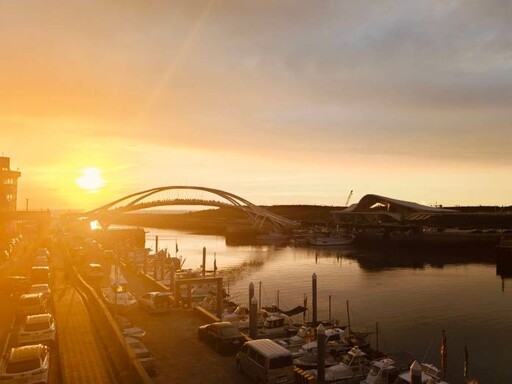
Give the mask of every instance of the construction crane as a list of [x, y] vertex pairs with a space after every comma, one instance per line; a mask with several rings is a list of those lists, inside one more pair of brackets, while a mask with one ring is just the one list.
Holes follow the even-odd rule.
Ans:
[[353, 193], [353, 190], [351, 190], [346, 200], [345, 206], [348, 207], [349, 203]]

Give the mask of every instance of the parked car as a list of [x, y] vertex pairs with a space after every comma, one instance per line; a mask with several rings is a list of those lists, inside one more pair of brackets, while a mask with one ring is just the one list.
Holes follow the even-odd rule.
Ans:
[[20, 327], [18, 334], [18, 344], [22, 345], [29, 344], [34, 344], [38, 343], [45, 344], [45, 343], [52, 344], [56, 341], [56, 326], [54, 318], [50, 313], [44, 313], [46, 314], [31, 315], [26, 317]]
[[50, 348], [41, 344], [36, 345], [24, 346], [11, 348], [3, 357], [0, 366], [0, 382], [7, 382], [33, 384], [44, 384], [48, 383], [49, 377], [50, 355]]
[[139, 340], [133, 337], [127, 336], [125, 340], [128, 345], [133, 351], [137, 357], [148, 374], [152, 375], [156, 373], [155, 364], [155, 360], [153, 356], [146, 346]]
[[95, 263], [90, 263], [87, 268], [87, 273], [86, 275], [87, 279], [91, 280], [95, 280], [102, 279], [103, 275], [103, 267], [101, 264]]
[[47, 307], [46, 302], [43, 297], [42, 293], [27, 293], [20, 296], [17, 309], [17, 315], [21, 317], [31, 315], [39, 314], [47, 312]]
[[51, 290], [48, 284], [32, 284], [30, 288], [28, 293], [40, 293], [43, 295], [43, 299], [48, 303], [52, 302], [51, 301]]
[[33, 261], [33, 266], [49, 266], [48, 258], [46, 256], [42, 256], [36, 256]]
[[113, 251], [115, 250], [108, 249], [104, 250], [104, 258], [107, 260], [111, 261], [115, 261], [117, 258], [117, 254]]
[[217, 352], [233, 352], [239, 349], [239, 348], [246, 340], [244, 336], [240, 331], [238, 327], [229, 322], [215, 322], [198, 327], [198, 336], [200, 340], [214, 347]]
[[31, 269], [31, 283], [33, 284], [37, 284], [41, 283], [50, 284], [50, 270], [48, 266], [33, 266]]
[[290, 384], [295, 383], [294, 368], [293, 364], [292, 353], [284, 347], [269, 339], [258, 339], [245, 342], [237, 354], [236, 359], [236, 366], [238, 371], [250, 377], [257, 383], [277, 383]]
[[144, 309], [151, 313], [161, 313], [170, 311], [171, 302], [168, 294], [161, 292], [149, 292], [139, 297], [139, 306]]
[[15, 298], [27, 291], [30, 283], [28, 277], [19, 275], [15, 275], [11, 276], [7, 276], [0, 281], [0, 292], [9, 297], [10, 298]]
[[43, 256], [47, 258], [48, 260], [50, 257], [50, 253], [48, 249], [46, 248], [38, 248], [36, 251], [36, 257]]

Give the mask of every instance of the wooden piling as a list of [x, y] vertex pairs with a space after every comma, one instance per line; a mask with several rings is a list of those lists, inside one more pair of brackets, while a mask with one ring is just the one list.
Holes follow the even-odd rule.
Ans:
[[203, 251], [202, 256], [203, 256], [202, 267], [202, 272], [203, 278], [206, 274], [206, 247], [203, 247]]
[[313, 297], [312, 301], [313, 311], [313, 318], [312, 320], [315, 325], [317, 321], [317, 278], [316, 273], [313, 273], [312, 278], [312, 293]]

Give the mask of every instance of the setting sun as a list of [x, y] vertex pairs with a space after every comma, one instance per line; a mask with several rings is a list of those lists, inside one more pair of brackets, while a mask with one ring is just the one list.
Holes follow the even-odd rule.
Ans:
[[101, 171], [97, 168], [90, 167], [82, 170], [82, 175], [76, 179], [76, 184], [81, 188], [85, 190], [90, 193], [95, 193], [104, 186], [105, 182], [101, 175]]

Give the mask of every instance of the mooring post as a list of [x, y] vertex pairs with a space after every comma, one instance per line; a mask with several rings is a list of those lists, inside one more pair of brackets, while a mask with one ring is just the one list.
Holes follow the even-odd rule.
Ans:
[[251, 301], [254, 296], [254, 284], [251, 282], [249, 285], [249, 299], [248, 301], [250, 306]]
[[333, 296], [329, 295], [329, 322], [332, 322], [331, 304], [332, 297]]
[[442, 330], [442, 342], [440, 350], [441, 359], [441, 363], [442, 377], [444, 380], [447, 370], [447, 339], [446, 335], [445, 330]]
[[313, 318], [312, 320], [315, 325], [317, 322], [317, 278], [316, 273], [313, 273], [312, 278], [312, 291], [313, 299], [312, 297], [313, 314]]
[[307, 294], [304, 294], [304, 300], [303, 305], [306, 310], [303, 313], [303, 323], [306, 323], [306, 319], [307, 303]]
[[259, 281], [259, 291], [258, 302], [261, 309], [261, 299], [262, 287], [262, 283], [263, 282]]
[[154, 280], [158, 280], [157, 277], [158, 258], [156, 252], [154, 257], [153, 264], [153, 276]]
[[420, 363], [416, 360], [415, 360], [410, 367], [410, 383], [413, 384], [422, 384], [422, 369]]
[[324, 326], [321, 323], [317, 328], [317, 384], [325, 384], [325, 339], [326, 339]]
[[379, 349], [379, 322], [376, 322], [376, 350], [378, 353]]
[[257, 299], [253, 296], [250, 302], [249, 322], [250, 336], [252, 339], [256, 339], [257, 335], [258, 319], [257, 320], [258, 303]]
[[206, 272], [206, 247], [203, 247], [203, 252], [202, 257], [203, 255], [202, 269], [202, 273], [203, 277], [205, 276]]
[[222, 309], [223, 299], [223, 294], [222, 290], [223, 286], [223, 279], [221, 278], [220, 277], [218, 281], [217, 279], [216, 302], [217, 309], [216, 307], [217, 315], [218, 319], [222, 319], [222, 315], [223, 307]]

